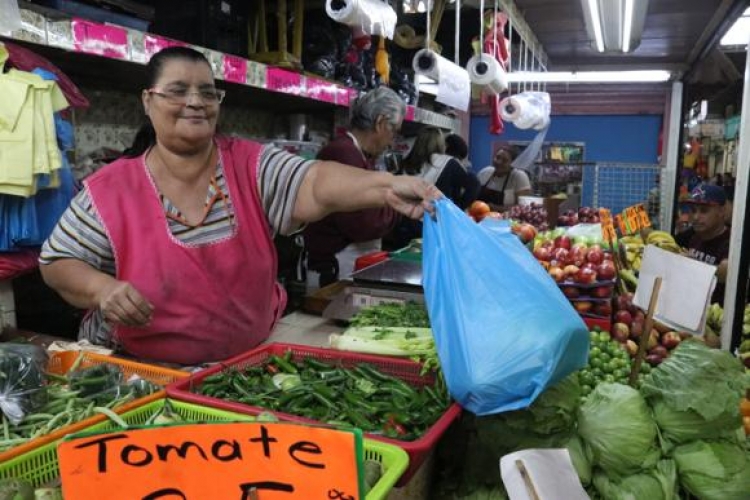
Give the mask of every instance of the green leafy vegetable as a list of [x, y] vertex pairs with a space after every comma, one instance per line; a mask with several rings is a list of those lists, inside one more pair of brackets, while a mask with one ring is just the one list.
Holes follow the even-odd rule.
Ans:
[[740, 362], [727, 352], [710, 348], [699, 342], [683, 342], [673, 352], [670, 357], [643, 379], [641, 391], [654, 408], [656, 420], [665, 440], [681, 443], [698, 439], [730, 436], [741, 424], [739, 405], [748, 381]]
[[573, 436], [564, 446], [569, 452], [572, 462], [582, 484], [585, 486], [591, 483], [592, 477], [592, 470], [591, 455], [590, 451], [583, 440], [578, 436]]
[[750, 496], [750, 457], [747, 450], [736, 441], [723, 440], [711, 441], [705, 440], [678, 446], [674, 449], [673, 456], [678, 468], [680, 481], [685, 490], [702, 500], [747, 500]]
[[591, 450], [595, 465], [599, 466], [610, 476], [627, 476], [638, 472], [643, 468], [653, 467], [661, 456], [656, 446], [657, 428], [644, 399], [637, 390], [625, 385], [605, 383], [598, 385], [580, 407], [578, 417], [579, 433]]
[[593, 479], [594, 486], [604, 500], [676, 500], [677, 477], [675, 463], [671, 460], [660, 460], [654, 469], [620, 479], [611, 479], [601, 472], [597, 472]]
[[404, 304], [381, 304], [361, 309], [350, 321], [351, 326], [383, 326], [392, 327], [396, 326], [411, 327], [430, 327], [429, 319], [425, 305], [413, 302], [409, 302]]

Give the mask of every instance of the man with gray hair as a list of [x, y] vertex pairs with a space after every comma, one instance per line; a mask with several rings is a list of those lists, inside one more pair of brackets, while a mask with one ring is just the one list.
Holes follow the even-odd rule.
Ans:
[[[399, 215], [389, 207], [344, 213], [334, 213], [319, 221], [311, 224], [304, 230], [305, 247], [307, 254], [308, 288], [322, 287], [338, 280], [340, 270], [346, 276], [352, 271], [357, 257], [380, 249], [380, 239], [394, 227]], [[338, 162], [368, 170], [377, 170], [375, 162], [392, 144], [399, 131], [405, 114], [406, 106], [398, 94], [386, 87], [380, 87], [361, 96], [350, 107], [350, 130], [324, 147], [318, 155], [318, 159]]]

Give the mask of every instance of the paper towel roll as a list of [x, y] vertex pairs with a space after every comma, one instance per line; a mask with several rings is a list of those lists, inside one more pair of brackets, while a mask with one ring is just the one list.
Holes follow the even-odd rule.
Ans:
[[437, 101], [464, 111], [468, 111], [471, 91], [471, 84], [468, 72], [462, 67], [452, 62], [429, 49], [422, 49], [415, 54], [412, 63], [415, 74], [423, 75], [438, 83]]
[[439, 69], [441, 56], [440, 56], [430, 49], [421, 49], [414, 56], [412, 63], [415, 73], [424, 75], [438, 82], [439, 82], [440, 73]]
[[470, 79], [473, 84], [482, 86], [487, 90], [494, 94], [500, 94], [506, 91], [508, 87], [507, 75], [501, 64], [493, 57], [487, 54], [479, 56], [475, 56], [470, 59], [467, 65], [467, 69]]
[[393, 39], [397, 18], [396, 12], [389, 4], [380, 0], [326, 0], [326, 13], [334, 20], [348, 26], [361, 28], [367, 34], [371, 35], [384, 36], [389, 39]]

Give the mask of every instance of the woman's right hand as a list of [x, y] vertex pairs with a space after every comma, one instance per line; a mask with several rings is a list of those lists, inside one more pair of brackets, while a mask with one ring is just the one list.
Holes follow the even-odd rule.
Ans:
[[104, 318], [111, 323], [116, 323], [131, 326], [146, 326], [151, 320], [154, 308], [130, 283], [116, 280], [112, 280], [101, 289], [98, 295], [98, 305], [103, 314]]

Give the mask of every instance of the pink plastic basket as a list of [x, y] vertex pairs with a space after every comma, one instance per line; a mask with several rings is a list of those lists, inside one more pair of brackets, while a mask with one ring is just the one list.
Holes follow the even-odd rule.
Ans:
[[[189, 378], [167, 386], [167, 394], [172, 398], [192, 403], [250, 415], [256, 415], [267, 410], [263, 408], [206, 396], [191, 392], [191, 388], [198, 387], [206, 377], [216, 374], [231, 367], [242, 369], [260, 364], [273, 355], [279, 356], [291, 350], [294, 361], [306, 358], [310, 358], [333, 365], [350, 368], [366, 363], [389, 375], [397, 377], [413, 386], [420, 387], [434, 383], [434, 377], [420, 375], [421, 365], [412, 361], [382, 356], [367, 355], [291, 344], [274, 343], [263, 346], [195, 374]], [[460, 416], [461, 410], [460, 406], [454, 403], [446, 411], [421, 437], [413, 441], [402, 441], [368, 433], [364, 433], [367, 438], [399, 446], [409, 454], [409, 467], [402, 476], [397, 486], [404, 486], [416, 472], [452, 422]], [[321, 423], [310, 419], [280, 412], [273, 412], [280, 420], [321, 425]]]

